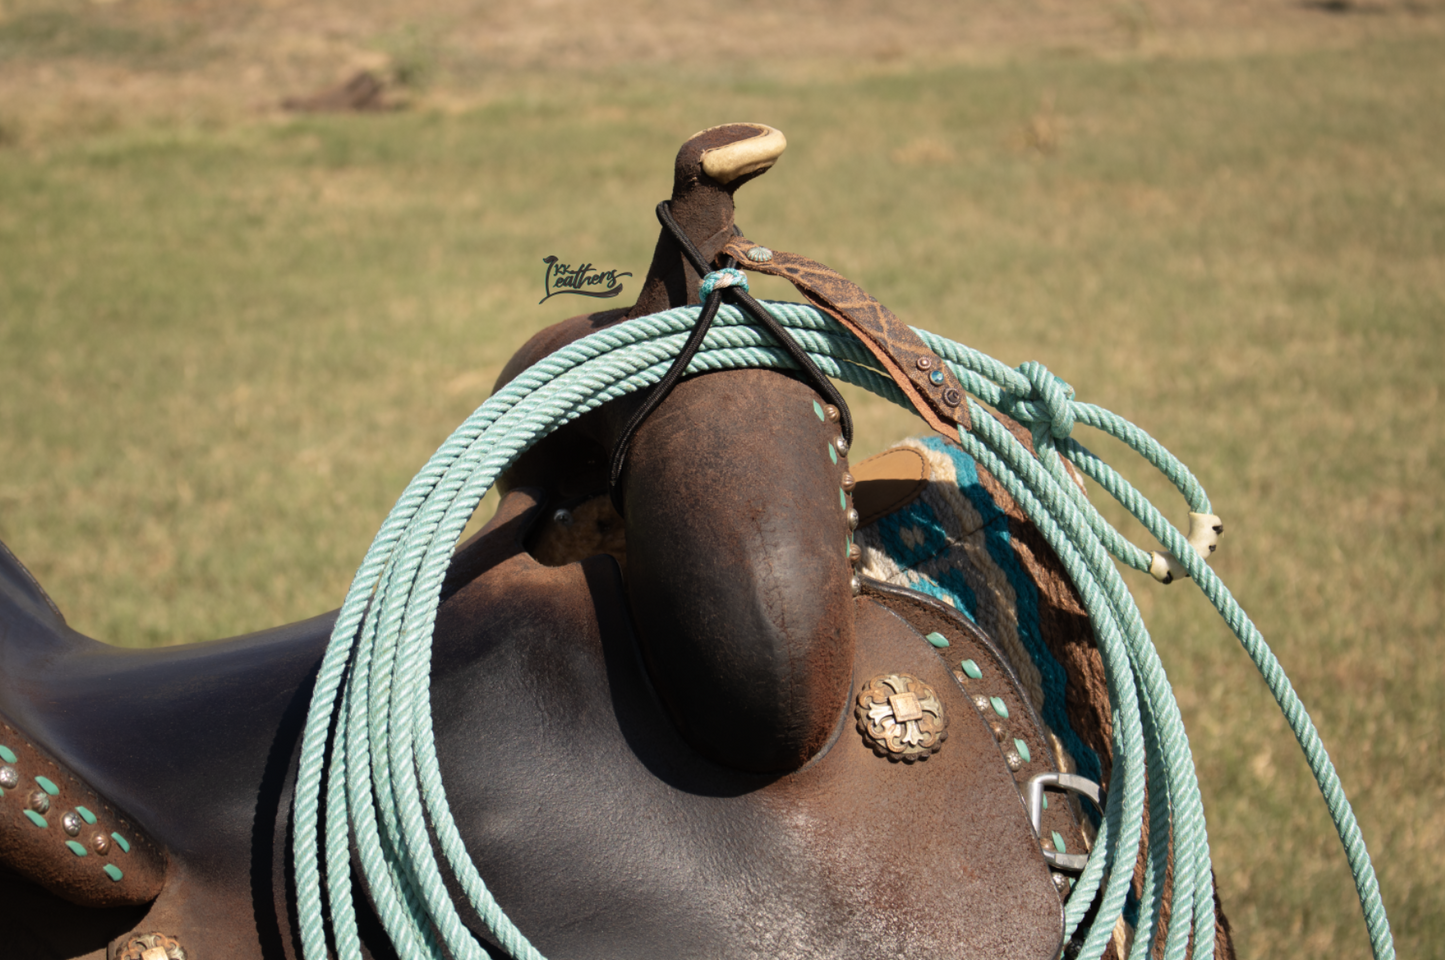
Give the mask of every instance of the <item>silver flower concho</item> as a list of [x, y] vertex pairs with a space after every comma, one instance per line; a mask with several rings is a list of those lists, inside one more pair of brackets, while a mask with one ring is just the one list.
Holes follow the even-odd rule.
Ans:
[[943, 706], [930, 686], [909, 674], [890, 674], [876, 677], [863, 686], [855, 707], [857, 725], [866, 743], [876, 753], [893, 761], [911, 762], [927, 758], [939, 750], [946, 735], [947, 720]]

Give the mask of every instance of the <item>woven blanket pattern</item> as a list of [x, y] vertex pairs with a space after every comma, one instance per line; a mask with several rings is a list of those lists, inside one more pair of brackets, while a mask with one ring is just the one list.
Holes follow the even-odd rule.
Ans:
[[1070, 769], [1097, 781], [1102, 780], [1098, 754], [1081, 740], [1068, 719], [1065, 701], [1067, 672], [1046, 644], [1041, 630], [1039, 589], [1024, 567], [1008, 514], [986, 485], [976, 462], [958, 446], [938, 437], [907, 439], [894, 446], [916, 450], [929, 464], [931, 478], [921, 495], [910, 504], [858, 530], [854, 538], [863, 551], [858, 570], [866, 576], [927, 594], [950, 604], [990, 635], [1009, 659], [1039, 713], [1055, 736], [1061, 769]]

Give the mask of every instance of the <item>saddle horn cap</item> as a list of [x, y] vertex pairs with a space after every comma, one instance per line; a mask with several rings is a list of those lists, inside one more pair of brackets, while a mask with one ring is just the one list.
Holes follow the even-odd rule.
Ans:
[[[749, 123], [723, 125], [731, 127], [750, 127], [756, 129], [756, 135], [703, 151], [700, 160], [703, 172], [716, 181], [725, 185], [745, 175], [759, 173], [770, 168], [786, 149], [787, 141], [782, 132], [765, 124]], [[721, 128], [714, 127], [695, 133], [689, 142]]]

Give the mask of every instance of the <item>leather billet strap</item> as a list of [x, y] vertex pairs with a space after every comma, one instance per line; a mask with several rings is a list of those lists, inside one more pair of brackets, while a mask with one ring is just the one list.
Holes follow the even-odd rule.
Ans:
[[749, 252], [764, 249], [744, 237], [735, 235], [721, 252], [736, 259], [738, 267], [789, 280], [808, 300], [853, 332], [879, 361], [925, 421], [943, 435], [955, 440], [959, 429], [969, 430], [970, 421], [964, 389], [940, 357], [927, 347], [914, 331], [872, 296], [828, 266], [795, 254], [771, 249], [765, 258]]

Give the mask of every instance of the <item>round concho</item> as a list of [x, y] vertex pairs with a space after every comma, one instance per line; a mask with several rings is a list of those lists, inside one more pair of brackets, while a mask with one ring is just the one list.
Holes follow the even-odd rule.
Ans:
[[140, 935], [134, 935], [118, 947], [115, 954], [116, 960], [186, 960], [186, 952], [177, 940], [161, 933], [151, 933]]
[[855, 713], [858, 728], [866, 744], [876, 753], [893, 761], [911, 762], [927, 758], [939, 750], [946, 735], [947, 720], [942, 704], [931, 687], [913, 676], [905, 674], [890, 674], [876, 677], [864, 684], [857, 698]]

